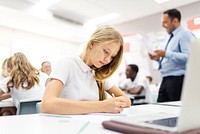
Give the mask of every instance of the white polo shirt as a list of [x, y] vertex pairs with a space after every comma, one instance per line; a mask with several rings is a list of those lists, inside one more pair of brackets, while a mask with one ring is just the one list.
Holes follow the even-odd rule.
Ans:
[[138, 74], [133, 82], [130, 78], [127, 79], [126, 77], [125, 80], [118, 86], [123, 89], [127, 88], [131, 88], [135, 87], [139, 85], [144, 87], [144, 91], [143, 89], [141, 93], [139, 94], [141, 95], [145, 95], [147, 86], [146, 80], [144, 77], [144, 80], [141, 76], [140, 78]]
[[[50, 76], [50, 78], [52, 78], [60, 80], [63, 84], [64, 86], [62, 91], [60, 95], [61, 98], [65, 98], [75, 100], [99, 100], [99, 92], [98, 88], [92, 69], [86, 64], [82, 61], [79, 56], [75, 56], [77, 57], [65, 57], [60, 59], [55, 66]], [[104, 86], [105, 90], [108, 90], [114, 85], [107, 80], [104, 82]]]

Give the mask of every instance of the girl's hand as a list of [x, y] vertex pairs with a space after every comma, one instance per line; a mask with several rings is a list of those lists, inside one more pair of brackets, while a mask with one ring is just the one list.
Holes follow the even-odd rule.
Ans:
[[124, 107], [126, 107], [126, 105], [125, 101], [126, 101], [124, 97], [122, 96], [118, 97], [112, 98], [111, 99], [107, 99], [103, 101], [102, 102], [102, 110], [103, 112], [112, 113], [118, 113], [122, 112]]

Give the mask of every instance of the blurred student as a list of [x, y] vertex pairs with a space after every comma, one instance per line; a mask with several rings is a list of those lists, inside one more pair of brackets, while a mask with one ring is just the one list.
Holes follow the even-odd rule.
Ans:
[[[12, 68], [9, 77], [4, 78], [0, 83], [0, 93], [10, 93], [13, 100], [15, 106], [17, 107], [19, 103], [20, 100], [24, 100], [41, 99], [44, 93], [45, 88], [45, 84], [47, 77], [43, 76], [40, 75], [38, 70], [34, 67], [32, 65], [28, 60], [24, 54], [20, 52], [16, 53], [12, 57]], [[10, 115], [12, 115], [16, 113], [16, 108], [14, 107], [10, 113]], [[3, 115], [5, 111], [1, 111], [2, 116]]]
[[186, 68], [186, 65], [190, 49], [191, 43], [195, 38], [191, 31], [186, 30], [183, 26], [182, 28], [180, 21], [181, 21], [181, 12], [176, 9], [171, 9], [164, 12], [163, 11], [162, 20], [162, 24], [165, 29], [170, 36], [165, 46], [165, 49], [161, 50], [156, 50], [155, 52], [155, 56], [150, 54], [150, 58], [159, 62], [159, 70], [163, 78], [159, 91], [157, 102], [179, 101], [181, 95], [183, 82]]
[[126, 78], [119, 86], [122, 90], [128, 93], [129, 93], [137, 95], [145, 95], [146, 85], [147, 87], [146, 79], [139, 76], [138, 73], [139, 69], [137, 65], [133, 64], [129, 64], [126, 69]]
[[[2, 64], [2, 71], [1, 76], [2, 76], [0, 81], [1, 81], [5, 78], [8, 77], [11, 71], [12, 67], [12, 60], [11, 62], [12, 57], [8, 58], [6, 58]], [[0, 92], [1, 96], [0, 94], [0, 100], [7, 99], [11, 97], [10, 94], [11, 93], [4, 93], [2, 92], [1, 94]], [[1, 92], [1, 90], [0, 91]]]
[[[130, 99], [118, 88], [106, 79], [112, 75], [119, 65], [122, 58], [123, 48], [123, 40], [121, 34], [112, 27], [110, 26], [102, 26], [97, 29], [90, 38], [87, 44], [86, 48], [81, 55], [74, 57], [67, 57], [60, 59], [57, 63], [50, 76], [50, 79], [45, 92], [42, 102], [42, 113], [61, 114], [81, 114], [98, 112], [115, 113], [120, 113], [125, 107], [129, 107], [131, 104]], [[114, 98], [106, 99], [105, 91]]]
[[43, 63], [42, 61], [41, 68], [41, 72], [45, 73], [49, 76], [52, 70], [51, 69], [51, 63], [48, 61], [44, 61]]
[[2, 69], [1, 67], [2, 71], [1, 73], [0, 80], [1, 80], [7, 77], [8, 76], [9, 76], [10, 69], [9, 65], [10, 67], [11, 63], [10, 60], [11, 62], [11, 56], [10, 58], [6, 58], [3, 62], [2, 65]]
[[[0, 82], [0, 84], [2, 80], [9, 76], [10, 73], [12, 68], [12, 63], [11, 59], [12, 57], [8, 58], [6, 58], [2, 64], [2, 70], [1, 77], [2, 75]], [[13, 111], [12, 108], [8, 107], [2, 107], [4, 108], [0, 108], [0, 116], [10, 115], [12, 112]], [[1, 89], [0, 91], [0, 100], [2, 100], [7, 99], [11, 97], [10, 93], [4, 93]]]

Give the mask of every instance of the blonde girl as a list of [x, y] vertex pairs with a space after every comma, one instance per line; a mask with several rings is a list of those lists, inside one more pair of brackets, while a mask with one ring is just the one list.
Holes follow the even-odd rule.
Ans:
[[[119, 65], [121, 61], [123, 52], [123, 40], [121, 35], [116, 29], [111, 26], [102, 26], [96, 30], [90, 38], [85, 49], [80, 56], [72, 57], [65, 57], [59, 60], [53, 70], [42, 101], [42, 112], [46, 113], [59, 114], [82, 114], [95, 112], [118, 113], [122, 111], [124, 107], [129, 107], [131, 103], [129, 98], [118, 88], [107, 79], [112, 75]], [[105, 92], [106, 92], [114, 97], [107, 100]]]
[[43, 95], [45, 88], [45, 82], [47, 78], [48, 77], [42, 76], [40, 75], [38, 70], [34, 67], [32, 65], [28, 60], [24, 54], [20, 52], [16, 53], [12, 57], [12, 67], [10, 75], [2, 81], [1, 81], [0, 85], [0, 89], [5, 93], [10, 93], [14, 103], [16, 107], [17, 107], [20, 100], [24, 100], [41, 99]]

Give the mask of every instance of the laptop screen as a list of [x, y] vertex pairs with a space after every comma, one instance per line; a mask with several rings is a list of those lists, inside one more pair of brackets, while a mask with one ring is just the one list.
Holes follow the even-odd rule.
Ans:
[[171, 117], [173, 118], [168, 118], [155, 120], [149, 121], [144, 121], [147, 123], [159, 125], [171, 127], [176, 127], [177, 123], [177, 121], [178, 117]]

